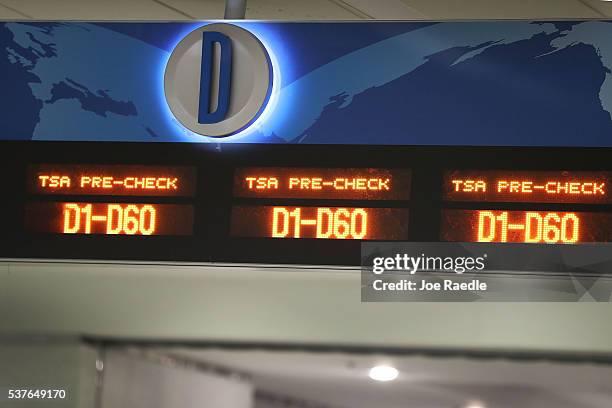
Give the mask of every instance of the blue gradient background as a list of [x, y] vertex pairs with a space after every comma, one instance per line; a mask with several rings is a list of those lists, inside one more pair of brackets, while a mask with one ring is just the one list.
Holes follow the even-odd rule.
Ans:
[[150, 142], [324, 144], [612, 147], [612, 24], [604, 21], [540, 22], [529, 21], [417, 23], [406, 22], [304, 23], [237, 21], [233, 23], [253, 32], [267, 48], [275, 68], [275, 86], [269, 103], [259, 119], [246, 130], [225, 139], [208, 138], [190, 132], [175, 120], [166, 103], [163, 91], [163, 73], [172, 49], [187, 33], [207, 23], [0, 23], [0, 69], [3, 93], [0, 102], [0, 140], [113, 141]]

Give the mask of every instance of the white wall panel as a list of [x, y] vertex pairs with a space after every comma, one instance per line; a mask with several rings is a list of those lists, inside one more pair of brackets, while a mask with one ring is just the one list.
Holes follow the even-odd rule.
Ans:
[[401, 0], [380, 0], [376, 1], [368, 0], [344, 0], [344, 2], [361, 11], [374, 19], [395, 20], [415, 20], [426, 19], [427, 16], [407, 4]]
[[612, 325], [608, 324], [612, 311], [611, 303], [362, 303], [360, 299], [360, 275], [358, 271], [291, 268], [224, 267], [114, 265], [54, 263], [13, 263], [8, 273], [0, 274], [0, 287], [4, 291], [0, 303], [0, 330], [16, 333], [80, 334], [137, 338], [289, 343], [376, 345], [411, 347], [563, 351], [612, 353]]
[[170, 7], [178, 10], [199, 20], [214, 19], [222, 19], [224, 15], [225, 4], [223, 0], [158, 0]]
[[8, 7], [1, 4], [0, 5], [0, 19], [17, 19], [21, 20], [24, 19], [28, 19], [30, 16], [19, 11], [19, 10]]
[[[96, 353], [92, 348], [82, 345], [77, 340], [10, 338], [0, 338], [0, 403], [0, 407], [7, 408], [43, 407], [48, 408], [94, 408], [95, 386], [96, 373], [95, 368]], [[26, 400], [7, 400], [7, 388], [18, 389], [63, 389], [66, 393], [66, 399]]]
[[327, 0], [251, 0], [247, 0], [247, 9], [246, 18], [251, 19], [277, 19], [292, 20], [296, 19], [311, 20], [328, 20], [361, 19], [363, 16], [352, 11], [350, 7], [343, 6], [343, 2], [339, 1], [335, 2]]
[[583, 0], [583, 3], [591, 7], [599, 12], [603, 15], [608, 17], [612, 17], [612, 2], [601, 0]]
[[186, 19], [187, 17], [159, 3], [149, 0], [1, 0], [0, 3], [18, 10], [37, 19], [64, 20], [68, 19], [87, 20], [163, 20], [167, 19], [174, 20]]
[[471, 0], [467, 1], [447, 0], [402, 0], [408, 5], [432, 19], [509, 19], [556, 18], [596, 18], [602, 15], [578, 0]]
[[102, 408], [167, 408], [171, 407], [190, 408], [251, 408], [253, 400], [253, 389], [249, 383], [191, 369], [182, 367], [165, 365], [123, 352], [124, 351], [106, 351], [105, 358], [104, 379], [102, 395]]
[[[273, 0], [247, 0], [247, 19], [323, 20], [362, 19], [372, 18], [381, 19], [462, 19], [555, 18], [598, 18], [606, 15], [612, 17], [612, 4], [599, 0], [461, 0]], [[218, 19], [223, 17], [224, 0], [0, 0], [0, 18], [13, 19], [31, 15], [34, 19], [146, 20]]]

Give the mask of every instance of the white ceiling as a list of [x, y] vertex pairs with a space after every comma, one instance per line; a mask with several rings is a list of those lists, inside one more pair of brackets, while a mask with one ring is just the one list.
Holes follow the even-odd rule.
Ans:
[[[608, 408], [612, 399], [612, 366], [574, 363], [557, 363], [542, 361], [522, 361], [406, 356], [361, 355], [336, 353], [280, 352], [259, 350], [177, 349], [161, 351], [215, 366], [228, 368], [250, 375], [258, 389], [336, 408], [464, 408], [472, 401], [481, 401], [483, 407], [507, 408], [524, 407], [553, 408]], [[379, 383], [370, 380], [367, 375], [369, 368], [380, 363], [392, 364], [400, 370], [399, 379], [388, 383]]]
[[[486, 19], [597, 18], [612, 17], [612, 3], [598, 0], [400, 0], [247, 0], [247, 19], [274, 19], [301, 20], [316, 19], [429, 19], [434, 20], [453, 19]], [[223, 17], [224, 0], [0, 0], [0, 19], [24, 19], [143, 20], [218, 19]]]

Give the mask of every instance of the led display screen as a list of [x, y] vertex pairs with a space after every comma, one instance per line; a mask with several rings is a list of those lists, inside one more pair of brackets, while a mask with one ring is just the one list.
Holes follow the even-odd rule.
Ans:
[[403, 240], [408, 238], [408, 209], [384, 208], [327, 207], [261, 206], [233, 206], [231, 216], [231, 236], [243, 237], [292, 238], [367, 240]]
[[444, 173], [443, 198], [449, 201], [519, 202], [566, 203], [588, 203], [601, 204], [612, 203], [612, 196], [608, 191], [612, 176], [612, 172], [556, 171], [522, 171], [471, 170], [467, 171], [452, 171]]
[[25, 228], [28, 232], [59, 234], [89, 234], [150, 236], [157, 235], [193, 235], [193, 207], [189, 205], [134, 203], [101, 203], [79, 202], [31, 202], [26, 204]]
[[116, 165], [60, 165], [37, 164], [28, 166], [27, 177], [27, 191], [34, 194], [81, 195], [145, 196], [194, 196], [196, 185], [195, 169], [191, 167], [170, 166]]
[[502, 242], [552, 244], [575, 244], [591, 242], [610, 242], [612, 238], [612, 213], [600, 213], [565, 211], [513, 211], [489, 209], [475, 210], [465, 210], [445, 209], [442, 214], [441, 239], [445, 241], [464, 242]]
[[372, 200], [407, 200], [410, 195], [410, 189], [411, 175], [409, 170], [366, 168], [302, 168], [280, 167], [242, 167], [236, 169], [234, 173], [234, 197], [288, 198], [339, 199]]

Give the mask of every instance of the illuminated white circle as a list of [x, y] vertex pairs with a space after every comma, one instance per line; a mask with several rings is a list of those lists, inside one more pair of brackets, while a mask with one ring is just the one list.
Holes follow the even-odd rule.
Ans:
[[385, 365], [381, 365], [373, 367], [369, 370], [369, 377], [373, 380], [384, 382], [394, 380], [398, 377], [399, 373], [397, 369], [391, 366]]
[[[266, 48], [252, 33], [235, 25], [223, 23], [214, 23], [196, 29], [181, 40], [173, 50], [165, 70], [164, 79], [164, 91], [167, 103], [172, 113], [179, 122], [188, 129], [203, 136], [222, 137], [237, 133], [252, 124], [263, 111], [272, 91], [273, 74], [272, 64]], [[226, 117], [215, 123], [198, 123], [198, 115], [200, 96], [200, 82], [202, 59], [202, 42], [206, 32], [218, 32], [228, 37], [231, 41], [232, 55], [229, 107]]]

